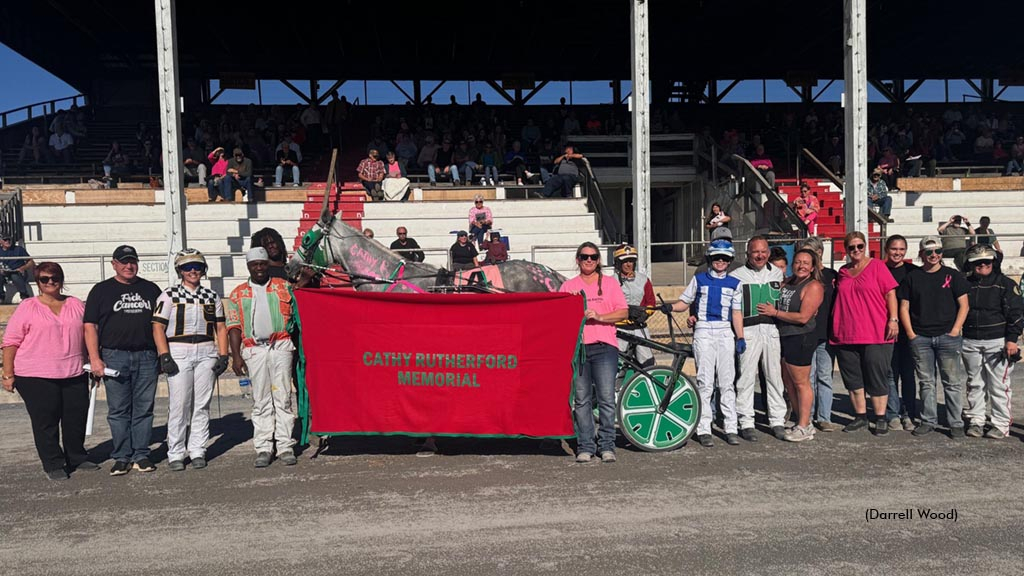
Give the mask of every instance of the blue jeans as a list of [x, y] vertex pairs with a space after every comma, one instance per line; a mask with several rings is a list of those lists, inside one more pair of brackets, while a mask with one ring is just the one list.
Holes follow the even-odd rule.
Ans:
[[[606, 451], [614, 451], [615, 443], [615, 400], [614, 395], [615, 377], [618, 365], [617, 347], [604, 343], [585, 345], [586, 359], [574, 383], [574, 413], [579, 453], [597, 454]], [[599, 415], [596, 446], [593, 414], [593, 407], [595, 392]]]
[[[435, 170], [440, 167], [433, 164], [429, 164], [427, 170], [431, 185], [436, 185], [436, 180], [437, 176]], [[453, 183], [458, 183], [460, 180], [458, 168], [454, 164], [448, 167], [452, 179]]]
[[576, 177], [572, 176], [565, 176], [556, 174], [546, 181], [542, 191], [542, 195], [548, 198], [552, 197], [557, 193], [562, 197], [567, 198], [572, 197], [574, 187], [578, 181]]
[[461, 166], [462, 171], [466, 182], [471, 183], [473, 179], [474, 172], [479, 166], [476, 162], [468, 161]]
[[1004, 175], [1008, 176], [1015, 172], [1019, 172], [1024, 173], [1024, 162], [1019, 162], [1015, 159], [1011, 159], [1008, 163]]
[[963, 394], [965, 382], [965, 374], [961, 360], [962, 338], [945, 335], [934, 337], [918, 336], [908, 343], [915, 363], [915, 373], [920, 390], [920, 417], [922, 422], [933, 426], [937, 425], [936, 362], [938, 363], [938, 374], [941, 379], [944, 395], [947, 419], [947, 424], [951, 427], [962, 427]]
[[[275, 170], [275, 186], [279, 187], [283, 186], [284, 166], [278, 165]], [[300, 171], [297, 165], [291, 166], [292, 180], [293, 184], [297, 186], [300, 182]]]
[[491, 224], [486, 224], [481, 227], [474, 224], [470, 228], [469, 233], [474, 236], [475, 239], [478, 246], [482, 244], [486, 235], [487, 231], [491, 229]]
[[496, 183], [499, 178], [499, 173], [497, 167], [492, 165], [484, 166], [484, 174], [487, 179]]
[[886, 420], [904, 416], [915, 418], [919, 417], [916, 396], [915, 364], [909, 344], [906, 340], [901, 337], [895, 342], [889, 377], [889, 392], [886, 411]]
[[834, 349], [825, 340], [818, 344], [812, 357], [811, 369], [812, 389], [814, 395], [813, 420], [817, 422], [831, 422], [831, 413], [833, 401], [833, 377], [835, 357]]
[[886, 196], [874, 201], [869, 199], [869, 203], [874, 206], [878, 206], [880, 210], [881, 214], [887, 217], [891, 214], [892, 202], [892, 197]]
[[157, 355], [154, 350], [128, 351], [103, 348], [101, 353], [103, 362], [108, 367], [121, 373], [118, 377], [108, 377], [104, 379], [108, 405], [108, 422], [111, 432], [113, 448], [111, 456], [115, 461], [134, 462], [149, 457], [158, 369]]

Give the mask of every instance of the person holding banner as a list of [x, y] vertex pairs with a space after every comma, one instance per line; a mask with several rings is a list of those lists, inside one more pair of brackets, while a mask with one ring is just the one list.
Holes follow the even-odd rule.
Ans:
[[[26, 299], [18, 306], [9, 321], [3, 336], [3, 366], [2, 387], [10, 393], [16, 389], [23, 399], [31, 421], [36, 449], [47, 477], [55, 481], [68, 479], [69, 470], [96, 470], [100, 467], [89, 460], [84, 445], [89, 398], [87, 375], [83, 368], [85, 354], [83, 317], [84, 305], [80, 299], [60, 294], [64, 284], [64, 272], [58, 263], [42, 262], [35, 269], [34, 273], [40, 296]], [[63, 434], [63, 449], [59, 440]]]
[[228, 343], [222, 299], [214, 290], [203, 287], [200, 282], [207, 269], [206, 259], [199, 250], [187, 249], [177, 253], [174, 260], [175, 269], [182, 280], [179, 284], [163, 291], [157, 300], [153, 318], [153, 335], [163, 372], [168, 376], [169, 411], [167, 428], [168, 468], [173, 471], [185, 470], [186, 438], [188, 434], [187, 453], [195, 470], [207, 467], [205, 445], [209, 437], [209, 408], [213, 395], [215, 379], [228, 368]]
[[[578, 447], [576, 462], [589, 463], [597, 453], [603, 462], [615, 462], [615, 405], [614, 390], [618, 361], [618, 346], [615, 323], [628, 318], [627, 301], [619, 284], [613, 280], [604, 281], [599, 248], [589, 241], [578, 246], [575, 256], [579, 274], [562, 284], [560, 292], [582, 294], [586, 299], [585, 322], [582, 333], [586, 359], [574, 381], [574, 415], [577, 433]], [[599, 425], [595, 444], [593, 406], [595, 394], [599, 413]]]
[[269, 276], [269, 257], [265, 248], [257, 247], [249, 250], [246, 255], [250, 279], [231, 291], [226, 312], [226, 323], [234, 373], [239, 376], [248, 375], [251, 380], [253, 401], [252, 420], [254, 428], [255, 467], [262, 468], [270, 466], [276, 441], [277, 458], [284, 464], [289, 466], [298, 463], [293, 451], [295, 441], [292, 437], [295, 416], [291, 405], [292, 365], [295, 348], [287, 329], [294, 311], [293, 295], [287, 281]]

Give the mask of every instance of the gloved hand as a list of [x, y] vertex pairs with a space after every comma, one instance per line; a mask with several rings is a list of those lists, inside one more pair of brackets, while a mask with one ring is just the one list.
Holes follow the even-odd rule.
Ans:
[[659, 310], [663, 313], [667, 315], [672, 313], [673, 311], [673, 305], [672, 303], [668, 303], [666, 302], [659, 306]]
[[747, 347], [746, 343], [744, 338], [740, 338], [736, 340], [736, 350], [737, 354], [742, 355], [745, 351]]
[[175, 375], [179, 373], [179, 368], [170, 353], [164, 353], [159, 356], [160, 370], [169, 376]]
[[229, 363], [229, 356], [225, 355], [219, 356], [212, 369], [213, 369], [214, 375], [218, 377], [225, 372], [228, 367]]

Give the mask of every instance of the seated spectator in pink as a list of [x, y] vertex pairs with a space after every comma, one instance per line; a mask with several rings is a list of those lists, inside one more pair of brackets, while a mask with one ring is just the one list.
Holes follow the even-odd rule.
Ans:
[[482, 247], [484, 240], [486, 231], [491, 229], [493, 225], [493, 216], [489, 207], [485, 207], [483, 197], [478, 193], [474, 198], [474, 207], [470, 208], [468, 217], [470, 228], [469, 230], [476, 240], [477, 244]]
[[773, 163], [769, 157], [765, 154], [765, 150], [763, 145], [758, 145], [754, 155], [750, 160], [751, 165], [760, 172], [767, 182], [770, 187], [775, 190], [775, 176]]

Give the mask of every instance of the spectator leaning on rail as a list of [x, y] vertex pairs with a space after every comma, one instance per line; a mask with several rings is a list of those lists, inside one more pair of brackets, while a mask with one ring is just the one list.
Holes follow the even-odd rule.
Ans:
[[965, 435], [961, 413], [963, 402], [964, 374], [961, 355], [963, 344], [962, 329], [968, 313], [969, 299], [969, 286], [961, 273], [942, 264], [943, 251], [941, 238], [929, 236], [921, 240], [919, 253], [923, 266], [909, 272], [899, 287], [899, 317], [907, 336], [915, 365], [915, 373], [919, 389], [921, 422], [913, 431], [914, 436], [921, 436], [933, 431], [938, 424], [936, 390], [936, 364], [942, 382], [948, 423], [951, 437], [959, 438]]
[[206, 467], [206, 443], [209, 438], [209, 408], [216, 378], [228, 368], [228, 343], [222, 299], [216, 292], [199, 284], [207, 269], [206, 259], [198, 250], [186, 249], [175, 255], [174, 266], [181, 279], [179, 284], [162, 292], [157, 301], [153, 316], [153, 334], [162, 370], [168, 377], [169, 408], [167, 430], [168, 467], [173, 471], [184, 471], [186, 454], [191, 460], [192, 468], [199, 469]]
[[[156, 470], [149, 458], [158, 369], [152, 326], [152, 309], [161, 292], [157, 285], [138, 276], [138, 254], [132, 246], [122, 245], [113, 252], [111, 263], [116, 276], [96, 284], [89, 293], [84, 312], [85, 340], [93, 376], [104, 380], [108, 406], [108, 418], [113, 444], [111, 455], [115, 462], [110, 471], [111, 476], [127, 474], [132, 468], [144, 472]], [[105, 376], [105, 367], [117, 371], [118, 376]]]
[[268, 272], [269, 256], [263, 247], [249, 249], [246, 256], [250, 279], [232, 290], [226, 312], [226, 320], [234, 373], [239, 376], [248, 375], [251, 380], [253, 401], [252, 419], [254, 430], [253, 444], [256, 452], [255, 467], [262, 468], [270, 465], [276, 448], [277, 458], [287, 465], [294, 465], [297, 461], [293, 451], [295, 442], [292, 436], [295, 417], [291, 405], [292, 365], [295, 348], [288, 331], [294, 314], [292, 293], [287, 281], [280, 278], [271, 278]]
[[[52, 480], [67, 480], [69, 471], [98, 469], [97, 465], [89, 460], [84, 445], [89, 398], [87, 377], [83, 369], [84, 350], [83, 341], [83, 303], [75, 297], [61, 295], [65, 277], [62, 268], [54, 262], [42, 262], [34, 269], [40, 295], [22, 302], [13, 313], [3, 335], [3, 388], [9, 392], [18, 389], [30, 417], [36, 449], [48, 478]], [[59, 441], [63, 434], [63, 450]]]
[[13, 234], [3, 232], [0, 236], [0, 268], [3, 278], [1, 286], [4, 304], [12, 304], [15, 292], [19, 294], [22, 300], [32, 297], [32, 291], [27, 276], [34, 265], [34, 262], [24, 247], [14, 243]]
[[562, 197], [571, 197], [573, 193], [573, 188], [581, 179], [580, 163], [584, 159], [583, 155], [577, 152], [573, 146], [569, 145], [564, 148], [564, 153], [554, 159], [555, 173], [545, 183], [542, 192], [533, 192], [540, 197], [550, 198], [557, 193]]
[[[1003, 438], [1008, 435], [1011, 421], [1011, 377], [1014, 364], [1020, 359], [1019, 339], [1024, 328], [1024, 305], [1019, 288], [1014, 282], [995, 269], [997, 252], [990, 246], [978, 244], [968, 250], [966, 258], [970, 273], [967, 278], [969, 310], [963, 329], [963, 343], [962, 354], [967, 376], [967, 403], [964, 412], [970, 423], [966, 435], [974, 437]], [[991, 404], [991, 427], [984, 432], [986, 403]]]

